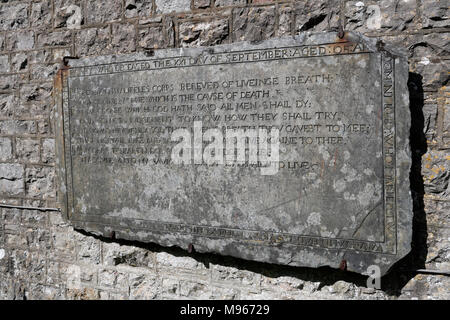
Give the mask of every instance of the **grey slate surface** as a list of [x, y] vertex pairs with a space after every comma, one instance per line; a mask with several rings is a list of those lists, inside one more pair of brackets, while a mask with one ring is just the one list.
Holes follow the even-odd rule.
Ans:
[[[197, 252], [211, 252], [264, 262], [311, 267], [328, 266], [338, 268], [342, 260], [346, 260], [348, 270], [366, 274], [369, 265], [378, 265], [383, 273], [410, 251], [413, 212], [409, 181], [410, 159], [409, 140], [410, 118], [407, 83], [408, 75], [407, 61], [402, 51], [355, 33], [346, 33], [344, 40], [331, 33], [303, 33], [295, 37], [268, 40], [260, 43], [237, 43], [206, 48], [157, 50], [153, 56], [144, 53], [116, 56], [91, 57], [69, 61], [69, 67], [62, 69], [55, 80], [59, 197], [65, 217], [77, 228], [106, 236], [187, 248], [191, 243]], [[170, 140], [171, 130], [181, 127], [192, 128], [194, 120], [202, 120], [203, 128], [221, 128], [228, 126], [274, 126], [280, 130], [280, 168], [275, 175], [262, 175], [259, 168], [243, 166], [169, 164], [171, 150], [176, 143]]]

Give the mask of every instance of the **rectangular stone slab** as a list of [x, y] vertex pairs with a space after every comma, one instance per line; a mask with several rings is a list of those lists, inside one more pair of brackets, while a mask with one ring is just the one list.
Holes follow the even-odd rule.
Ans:
[[[397, 261], [410, 251], [412, 215], [412, 201], [409, 189], [410, 154], [409, 145], [410, 116], [407, 85], [408, 65], [402, 52], [380, 42], [348, 31], [341, 40], [335, 32], [314, 34], [306, 33], [294, 37], [268, 40], [258, 43], [244, 42], [205, 48], [183, 48], [116, 56], [90, 57], [70, 60], [59, 72], [55, 80], [55, 123], [57, 138], [59, 197], [64, 217], [76, 228], [105, 236], [187, 248], [192, 244], [197, 252], [211, 252], [265, 262], [309, 267], [330, 266], [337, 269], [344, 259], [348, 270], [366, 274], [369, 266], [378, 265], [383, 275]], [[252, 163], [248, 155], [244, 163], [226, 162], [208, 163], [204, 151], [210, 140], [203, 134], [215, 128], [223, 137], [226, 148], [226, 131], [239, 128], [273, 130], [279, 133], [279, 161], [271, 163], [273, 174], [263, 174], [262, 163]], [[200, 150], [200, 156], [181, 164], [173, 162], [172, 150], [181, 141], [172, 137], [182, 127], [190, 133], [190, 145]]]

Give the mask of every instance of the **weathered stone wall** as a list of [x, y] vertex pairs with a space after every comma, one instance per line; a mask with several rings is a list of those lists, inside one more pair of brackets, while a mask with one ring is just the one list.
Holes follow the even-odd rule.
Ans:
[[15, 1], [2, 0], [0, 6], [0, 202], [14, 206], [57, 208], [54, 163], [54, 127], [52, 121], [52, 80], [64, 56], [85, 56], [138, 51], [172, 47], [207, 46], [244, 40], [257, 40], [296, 34], [302, 31], [336, 30], [340, 18], [346, 30], [354, 30], [401, 46], [409, 52], [411, 74], [409, 84], [413, 127], [411, 133], [414, 162], [411, 174], [411, 186], [414, 199], [414, 234], [413, 251], [388, 275], [381, 279], [382, 290], [366, 289], [366, 277], [326, 268], [320, 269], [296, 268], [252, 262], [209, 254], [189, 254], [182, 249], [103, 239], [78, 232], [63, 222], [58, 211], [36, 210], [0, 207], [0, 299], [113, 299], [168, 298], [245, 299], [360, 298], [364, 299], [395, 298], [450, 298], [450, 280], [446, 276], [425, 274], [412, 271], [418, 269], [450, 270], [450, 246], [450, 117], [448, 81], [449, 77], [450, 37], [449, 0], [352, 1], [326, 0], [279, 1], [263, 0], [35, 0]]

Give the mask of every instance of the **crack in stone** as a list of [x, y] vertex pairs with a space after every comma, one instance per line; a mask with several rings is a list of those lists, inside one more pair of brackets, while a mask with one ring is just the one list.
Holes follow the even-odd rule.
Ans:
[[365, 221], [372, 212], [380, 205], [382, 201], [380, 199], [380, 201], [376, 203], [374, 207], [368, 212], [362, 220], [358, 227], [357, 227], [352, 235], [353, 238], [359, 230], [361, 228]]

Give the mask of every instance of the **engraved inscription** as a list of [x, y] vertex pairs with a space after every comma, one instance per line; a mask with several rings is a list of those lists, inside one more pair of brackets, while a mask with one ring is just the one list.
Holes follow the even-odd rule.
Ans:
[[[219, 250], [235, 256], [285, 263], [284, 259], [300, 266], [303, 255], [348, 256], [349, 269], [360, 270], [367, 262], [352, 265], [351, 260], [363, 252], [374, 261], [377, 255], [394, 256], [399, 252], [399, 211], [408, 206], [398, 195], [406, 192], [399, 184], [399, 173], [403, 178], [409, 162], [397, 154], [399, 146], [405, 150], [405, 125], [398, 126], [399, 108], [405, 115], [405, 100], [398, 100], [405, 86], [396, 79], [399, 60], [395, 55], [367, 44], [369, 40], [328, 42], [320, 41], [316, 44], [297, 44], [292, 40], [280, 40], [261, 45], [230, 46], [205, 49], [175, 49], [150, 57], [110, 57], [71, 62], [71, 66], [61, 72], [60, 113], [63, 135], [60, 156], [62, 168], [60, 182], [65, 215], [77, 227], [120, 238], [181, 245], [187, 240], [202, 251]], [[267, 165], [277, 169], [268, 174], [263, 171]]]

